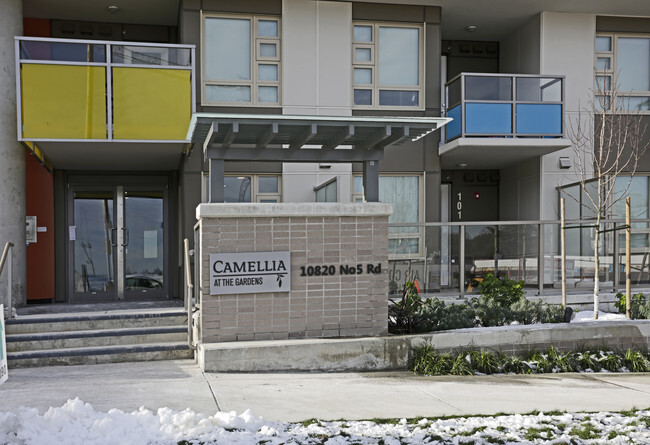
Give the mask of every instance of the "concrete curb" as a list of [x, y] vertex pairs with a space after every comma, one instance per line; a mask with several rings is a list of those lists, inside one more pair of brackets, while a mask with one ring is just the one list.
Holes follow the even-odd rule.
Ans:
[[327, 339], [256, 341], [200, 344], [197, 353], [199, 365], [206, 372], [276, 372], [281, 371], [322, 372], [406, 370], [412, 348], [430, 341], [438, 351], [445, 352], [470, 347], [495, 350], [517, 355], [532, 349], [545, 349], [552, 346], [565, 351], [587, 347], [596, 348], [604, 347], [619, 350], [631, 348], [647, 349], [650, 345], [650, 320], [628, 321], [599, 321], [569, 324], [544, 324], [465, 329], [414, 335], [347, 339]]

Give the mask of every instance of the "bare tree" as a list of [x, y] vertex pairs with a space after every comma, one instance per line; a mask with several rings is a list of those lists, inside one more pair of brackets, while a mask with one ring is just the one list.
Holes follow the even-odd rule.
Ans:
[[[611, 214], [612, 209], [619, 201], [624, 200], [641, 158], [650, 143], [644, 137], [645, 130], [638, 112], [629, 108], [629, 96], [619, 94], [615, 77], [596, 76], [597, 81], [592, 97], [587, 106], [579, 111], [575, 119], [570, 121], [568, 127], [568, 136], [571, 141], [574, 152], [574, 171], [583, 194], [583, 199], [577, 201], [595, 217], [594, 256], [594, 319], [598, 319], [599, 295], [599, 279], [601, 220]], [[626, 176], [628, 182], [616, 184], [617, 180], [622, 173]], [[611, 78], [611, 87], [605, 82]]]

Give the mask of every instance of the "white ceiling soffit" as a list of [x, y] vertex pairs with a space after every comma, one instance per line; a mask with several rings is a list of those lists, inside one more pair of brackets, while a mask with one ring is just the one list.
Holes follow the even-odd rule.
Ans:
[[441, 146], [439, 152], [441, 159], [441, 168], [453, 170], [462, 169], [497, 169], [509, 167], [525, 161], [545, 155], [571, 146], [570, 140], [564, 138], [548, 139], [518, 138], [459, 138]]

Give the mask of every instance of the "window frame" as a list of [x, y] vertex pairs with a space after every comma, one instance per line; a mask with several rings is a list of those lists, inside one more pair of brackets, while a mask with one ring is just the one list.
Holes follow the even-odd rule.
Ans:
[[[594, 95], [595, 105], [600, 108], [598, 97], [605, 97], [608, 105], [605, 110], [611, 112], [618, 109], [619, 112], [629, 112], [641, 114], [650, 114], [650, 109], [646, 110], [629, 109], [629, 103], [620, 105], [614, 102], [615, 99], [623, 99], [633, 97], [644, 97], [650, 99], [650, 89], [644, 91], [638, 90], [626, 91], [619, 89], [617, 79], [620, 72], [618, 57], [618, 44], [619, 38], [641, 38], [650, 41], [650, 34], [636, 33], [610, 32], [597, 32], [594, 41], [594, 59], [593, 63], [594, 69]], [[610, 78], [610, 84], [616, 91], [616, 97], [612, 97], [612, 89], [603, 91], [607, 94], [599, 94], [598, 78]], [[610, 51], [599, 51], [596, 47], [596, 40], [600, 37], [607, 37], [611, 39], [611, 46]], [[606, 58], [610, 60], [610, 64], [609, 69], [599, 69], [598, 64], [598, 58]]]
[[[273, 203], [278, 203], [282, 202], [282, 174], [271, 174], [235, 173], [229, 173], [224, 175], [224, 178], [241, 177], [251, 177], [251, 199], [250, 203], [263, 203], [264, 200], [274, 200]], [[278, 190], [274, 193], [264, 193], [259, 191], [259, 179], [262, 177], [270, 177], [277, 178], [278, 184]], [[202, 191], [201, 195], [203, 204], [209, 201], [209, 172], [203, 172]], [[239, 203], [230, 203], [234, 205]]]
[[[352, 22], [351, 33], [352, 50], [351, 55], [352, 60], [351, 81], [351, 102], [352, 109], [381, 110], [425, 110], [424, 88], [425, 80], [425, 29], [424, 24], [377, 21], [366, 21], [356, 20]], [[395, 28], [418, 29], [418, 86], [392, 85], [379, 85], [379, 32], [381, 27]], [[379, 105], [380, 91], [413, 91], [418, 93], [418, 106], [402, 105]], [[372, 68], [372, 84], [354, 84], [354, 72], [355, 68]], [[355, 41], [353, 29], [357, 26], [372, 26], [372, 42]], [[371, 89], [371, 105], [356, 105], [354, 97], [355, 90], [368, 90]], [[357, 48], [369, 48], [371, 52], [371, 61], [356, 61], [356, 52]]]
[[[281, 42], [282, 38], [282, 22], [280, 16], [266, 15], [224, 14], [207, 12], [202, 12], [201, 17], [201, 104], [205, 106], [233, 106], [278, 107], [282, 106], [282, 65], [281, 60], [282, 54]], [[249, 56], [251, 71], [251, 80], [216, 79], [208, 78], [206, 74], [206, 54], [208, 50], [206, 42], [206, 21], [211, 18], [248, 20], [250, 24], [250, 41]], [[210, 86], [244, 86], [250, 88], [250, 101], [216, 101], [207, 99], [206, 90]], [[278, 34], [277, 38], [266, 36], [259, 36], [258, 23], [260, 21], [277, 21]], [[260, 80], [259, 66], [263, 65], [277, 65], [278, 81]], [[259, 87], [275, 87], [277, 91], [277, 102], [259, 101]], [[260, 51], [260, 46], [263, 42], [276, 44], [277, 52], [275, 57], [262, 57]]]

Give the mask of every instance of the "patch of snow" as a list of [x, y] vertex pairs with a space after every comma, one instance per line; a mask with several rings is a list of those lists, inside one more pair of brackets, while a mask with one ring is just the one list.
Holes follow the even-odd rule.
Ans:
[[600, 311], [598, 313], [598, 319], [596, 320], [593, 319], [594, 312], [590, 310], [575, 312], [574, 316], [570, 323], [583, 322], [606, 321], [622, 321], [627, 320], [624, 314], [615, 313], [611, 313]]
[[[440, 443], [493, 443], [497, 440], [512, 443], [531, 443], [526, 436], [533, 429], [539, 429], [542, 440], [552, 443], [583, 442], [573, 435], [572, 429], [588, 422], [600, 435], [588, 443], [648, 443], [650, 429], [645, 421], [650, 415], [650, 410], [622, 414], [605, 412], [585, 414], [581, 413], [514, 415], [504, 415], [493, 417], [465, 417], [433, 420], [421, 419], [414, 424], [402, 418], [396, 423], [379, 423], [371, 421], [316, 421], [308, 424], [265, 421], [248, 410], [241, 414], [233, 412], [218, 412], [212, 416], [206, 416], [190, 410], [176, 411], [163, 407], [155, 413], [142, 408], [129, 414], [115, 408], [105, 413], [96, 411], [90, 404], [74, 398], [59, 408], [50, 408], [41, 416], [36, 409], [22, 408], [16, 413], [0, 412], [0, 445], [81, 444], [105, 445], [122, 444], [174, 445], [181, 441], [210, 445], [227, 444], [303, 445], [321, 443], [329, 445], [376, 444], [381, 440], [385, 444], [418, 444], [431, 442], [434, 437], [441, 438]], [[608, 438], [610, 431], [617, 434], [612, 440]]]

